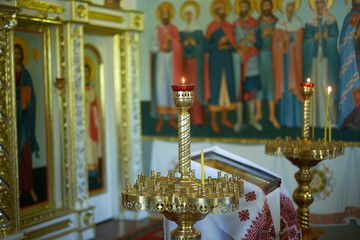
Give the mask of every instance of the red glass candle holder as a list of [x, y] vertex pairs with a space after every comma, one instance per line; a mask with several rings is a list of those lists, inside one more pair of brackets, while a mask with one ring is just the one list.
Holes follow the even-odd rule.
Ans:
[[303, 87], [314, 87], [314, 83], [307, 82], [305, 83], [300, 83], [300, 86]]
[[183, 84], [179, 85], [172, 85], [172, 90], [177, 92], [182, 91], [193, 91], [195, 86], [194, 84]]

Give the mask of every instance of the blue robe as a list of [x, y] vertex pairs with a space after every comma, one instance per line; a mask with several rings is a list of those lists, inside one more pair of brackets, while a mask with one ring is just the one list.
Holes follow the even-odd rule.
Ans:
[[[338, 91], [338, 83], [339, 63], [337, 47], [338, 31], [338, 27], [336, 22], [329, 25], [326, 23], [322, 23], [322, 18], [320, 17], [318, 21], [323, 24], [316, 26], [310, 24], [306, 24], [305, 29], [303, 47], [303, 73], [305, 78], [310, 77], [315, 86], [314, 85], [315, 91], [315, 127], [325, 127], [327, 96], [327, 89], [329, 85], [334, 89]], [[336, 104], [338, 97], [337, 91], [333, 91], [329, 98], [328, 116], [328, 120], [335, 124], [337, 120], [337, 109]], [[322, 37], [325, 27], [328, 31], [328, 36], [327, 41]], [[316, 41], [314, 43], [314, 34], [319, 33], [321, 37]]]
[[228, 41], [229, 49], [218, 49], [218, 42], [225, 34], [222, 29], [223, 28], [219, 28], [214, 32], [212, 33], [211, 38], [205, 38], [205, 51], [209, 53], [209, 67], [210, 89], [210, 95], [209, 104], [215, 105], [219, 105], [219, 101], [221, 84], [221, 76], [223, 71], [225, 72], [227, 88], [228, 92], [229, 99], [231, 103], [235, 103], [235, 85], [233, 73], [232, 52], [235, 50]]
[[[305, 29], [303, 47], [303, 75], [310, 78], [312, 70], [312, 59], [318, 57], [319, 42], [321, 39], [321, 44], [323, 56], [328, 58], [328, 65], [327, 69], [328, 73], [328, 78], [329, 83], [333, 88], [338, 89], [339, 58], [337, 48], [337, 41], [339, 33], [337, 24], [336, 22], [329, 25], [325, 24], [318, 27], [313, 26], [309, 24], [306, 24]], [[323, 33], [323, 29], [326, 27], [328, 30], [328, 37], [327, 41], [322, 37], [315, 42], [313, 40], [315, 33], [320, 31], [321, 36]]]
[[[349, 23], [352, 17], [356, 17], [356, 14], [360, 14], [354, 8], [350, 13], [346, 15], [343, 25], [340, 37], [339, 46], [340, 71], [339, 90], [339, 102], [338, 121], [337, 123], [339, 128], [341, 127], [346, 117], [354, 111], [355, 107], [352, 94], [353, 90], [360, 87], [360, 81], [359, 74], [360, 62], [357, 62], [356, 55], [360, 54], [355, 51], [354, 34], [356, 30], [356, 26]], [[355, 43], [360, 45], [360, 42]]]
[[[20, 85], [16, 87], [16, 101], [17, 123], [17, 133], [18, 155], [18, 160], [20, 164], [22, 160], [22, 148], [26, 141], [30, 142], [29, 143], [30, 152], [38, 154], [39, 148], [36, 138], [35, 133], [36, 108], [36, 100], [32, 80], [30, 75], [28, 71], [24, 68], [21, 75]], [[31, 96], [30, 103], [25, 104], [27, 105], [25, 109], [21, 109], [21, 87], [29, 87], [31, 90]]]
[[[240, 56], [235, 56], [234, 59], [235, 66], [234, 69], [236, 81], [238, 81], [237, 96], [237, 101], [243, 101], [243, 93], [253, 91], [259, 91], [261, 88], [260, 74], [259, 61], [259, 55], [258, 53], [249, 57], [248, 53], [242, 58], [246, 58], [246, 60], [240, 58]], [[252, 43], [248, 40], [246, 40], [246, 47], [250, 48], [250, 51], [258, 50], [262, 46], [262, 42], [261, 35], [259, 30], [257, 22], [252, 16], [248, 22], [244, 23], [239, 19], [233, 23], [233, 27], [235, 36], [236, 43], [240, 44], [241, 41], [245, 39], [250, 30], [252, 30], [253, 34], [256, 39], [255, 43]], [[241, 70], [241, 77], [240, 75]]]
[[[271, 47], [272, 41], [272, 37], [271, 35], [267, 35], [266, 37], [262, 39], [262, 45], [260, 49], [260, 71], [261, 89], [257, 94], [257, 98], [263, 100], [273, 100], [274, 98], [274, 82], [273, 75], [272, 56]], [[258, 21], [259, 25], [259, 29], [260, 35], [261, 37], [261, 29], [266, 28], [274, 27], [277, 21], [277, 19], [276, 19], [271, 23], [263, 23], [262, 21]]]

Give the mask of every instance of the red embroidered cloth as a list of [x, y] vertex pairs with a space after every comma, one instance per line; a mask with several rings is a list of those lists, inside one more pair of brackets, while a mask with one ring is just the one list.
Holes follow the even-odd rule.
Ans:
[[[291, 199], [282, 182], [280, 188], [275, 190], [266, 196], [263, 191], [259, 187], [248, 182], [244, 181], [244, 197], [240, 199], [240, 207], [238, 211], [225, 213], [212, 214], [208, 214], [205, 219], [196, 223], [194, 227], [201, 231], [202, 239], [211, 240], [229, 240], [233, 239], [240, 240], [270, 240], [274, 239], [289, 240], [301, 240], [301, 229], [298, 223], [295, 209]], [[256, 167], [271, 174], [276, 175], [265, 169], [245, 159], [227, 152], [222, 149], [216, 147], [211, 149], [225, 155], [231, 159], [239, 161]], [[170, 232], [176, 228], [176, 224], [164, 218], [164, 229], [165, 239], [170, 239]], [[200, 178], [201, 168], [199, 163], [192, 161], [192, 169], [195, 169], [196, 178]], [[218, 170], [205, 166], [206, 176], [211, 176], [216, 178]]]

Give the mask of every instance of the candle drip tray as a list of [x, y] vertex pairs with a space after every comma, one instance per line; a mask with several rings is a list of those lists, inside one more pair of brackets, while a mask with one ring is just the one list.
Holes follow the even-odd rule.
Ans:
[[332, 159], [344, 154], [344, 143], [341, 141], [334, 141], [326, 142], [321, 139], [315, 140], [315, 141], [307, 139], [300, 139], [298, 136], [296, 139], [292, 139], [289, 137], [282, 139], [279, 137], [274, 140], [269, 140], [266, 145], [265, 151], [267, 155], [282, 156], [288, 158], [286, 159], [301, 160], [303, 163], [308, 162], [310, 165], [312, 161], [316, 161], [314, 163], [315, 166], [319, 162], [326, 159]]
[[176, 222], [178, 226], [172, 233], [172, 238], [184, 236], [193, 237], [189, 239], [200, 239], [201, 235], [199, 231], [194, 228], [193, 224], [202, 219], [209, 213], [225, 213], [231, 211], [239, 210], [239, 198], [243, 197], [244, 187], [243, 181], [237, 176], [233, 176], [229, 178], [227, 173], [223, 177], [219, 171], [218, 178], [210, 178], [206, 179], [203, 185], [200, 179], [194, 178], [194, 169], [189, 176], [174, 177], [174, 175], [170, 170], [168, 176], [160, 176], [160, 173], [147, 177], [143, 173], [139, 175], [135, 185], [131, 186], [128, 182], [126, 189], [122, 191], [122, 204], [124, 208], [131, 210], [139, 211], [143, 210], [150, 211], [157, 211], [161, 213], [170, 220]]

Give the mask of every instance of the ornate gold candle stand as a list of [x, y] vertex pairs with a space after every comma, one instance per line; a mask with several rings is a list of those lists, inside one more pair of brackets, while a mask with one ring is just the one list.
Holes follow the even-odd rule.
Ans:
[[303, 83], [301, 86], [301, 92], [304, 98], [303, 106], [302, 129], [302, 138], [291, 139], [289, 136], [284, 139], [279, 137], [274, 140], [270, 140], [266, 145], [266, 154], [271, 155], [284, 156], [300, 169], [295, 175], [295, 178], [299, 185], [295, 190], [293, 194], [293, 198], [296, 204], [298, 205], [297, 214], [299, 222], [303, 230], [303, 239], [316, 239], [317, 233], [309, 228], [309, 207], [312, 203], [314, 199], [311, 188], [308, 186], [312, 180], [312, 175], [309, 169], [323, 160], [328, 159], [332, 159], [344, 154], [344, 145], [342, 141], [329, 141], [327, 142], [322, 139], [315, 140], [309, 140], [310, 113], [310, 103], [309, 99], [313, 93], [314, 83]]
[[144, 210], [161, 212], [166, 218], [177, 223], [178, 227], [171, 232], [171, 240], [193, 240], [201, 239], [201, 233], [193, 227], [196, 222], [205, 218], [208, 213], [215, 213], [233, 211], [239, 209], [239, 198], [243, 196], [244, 182], [237, 176], [233, 176], [229, 178], [226, 173], [223, 177], [219, 171], [217, 180], [210, 177], [202, 184], [200, 179], [195, 178], [195, 171], [191, 170], [190, 131], [190, 115], [187, 110], [192, 106], [194, 99], [194, 85], [173, 85], [173, 99], [175, 104], [180, 110], [178, 117], [178, 131], [179, 169], [180, 177], [175, 177], [171, 170], [167, 176], [161, 176], [159, 172], [155, 175], [154, 171], [151, 171], [151, 177], [147, 177], [142, 173], [138, 177], [136, 183], [133, 187], [128, 183], [125, 190], [122, 190], [122, 204], [124, 208], [137, 211]]

